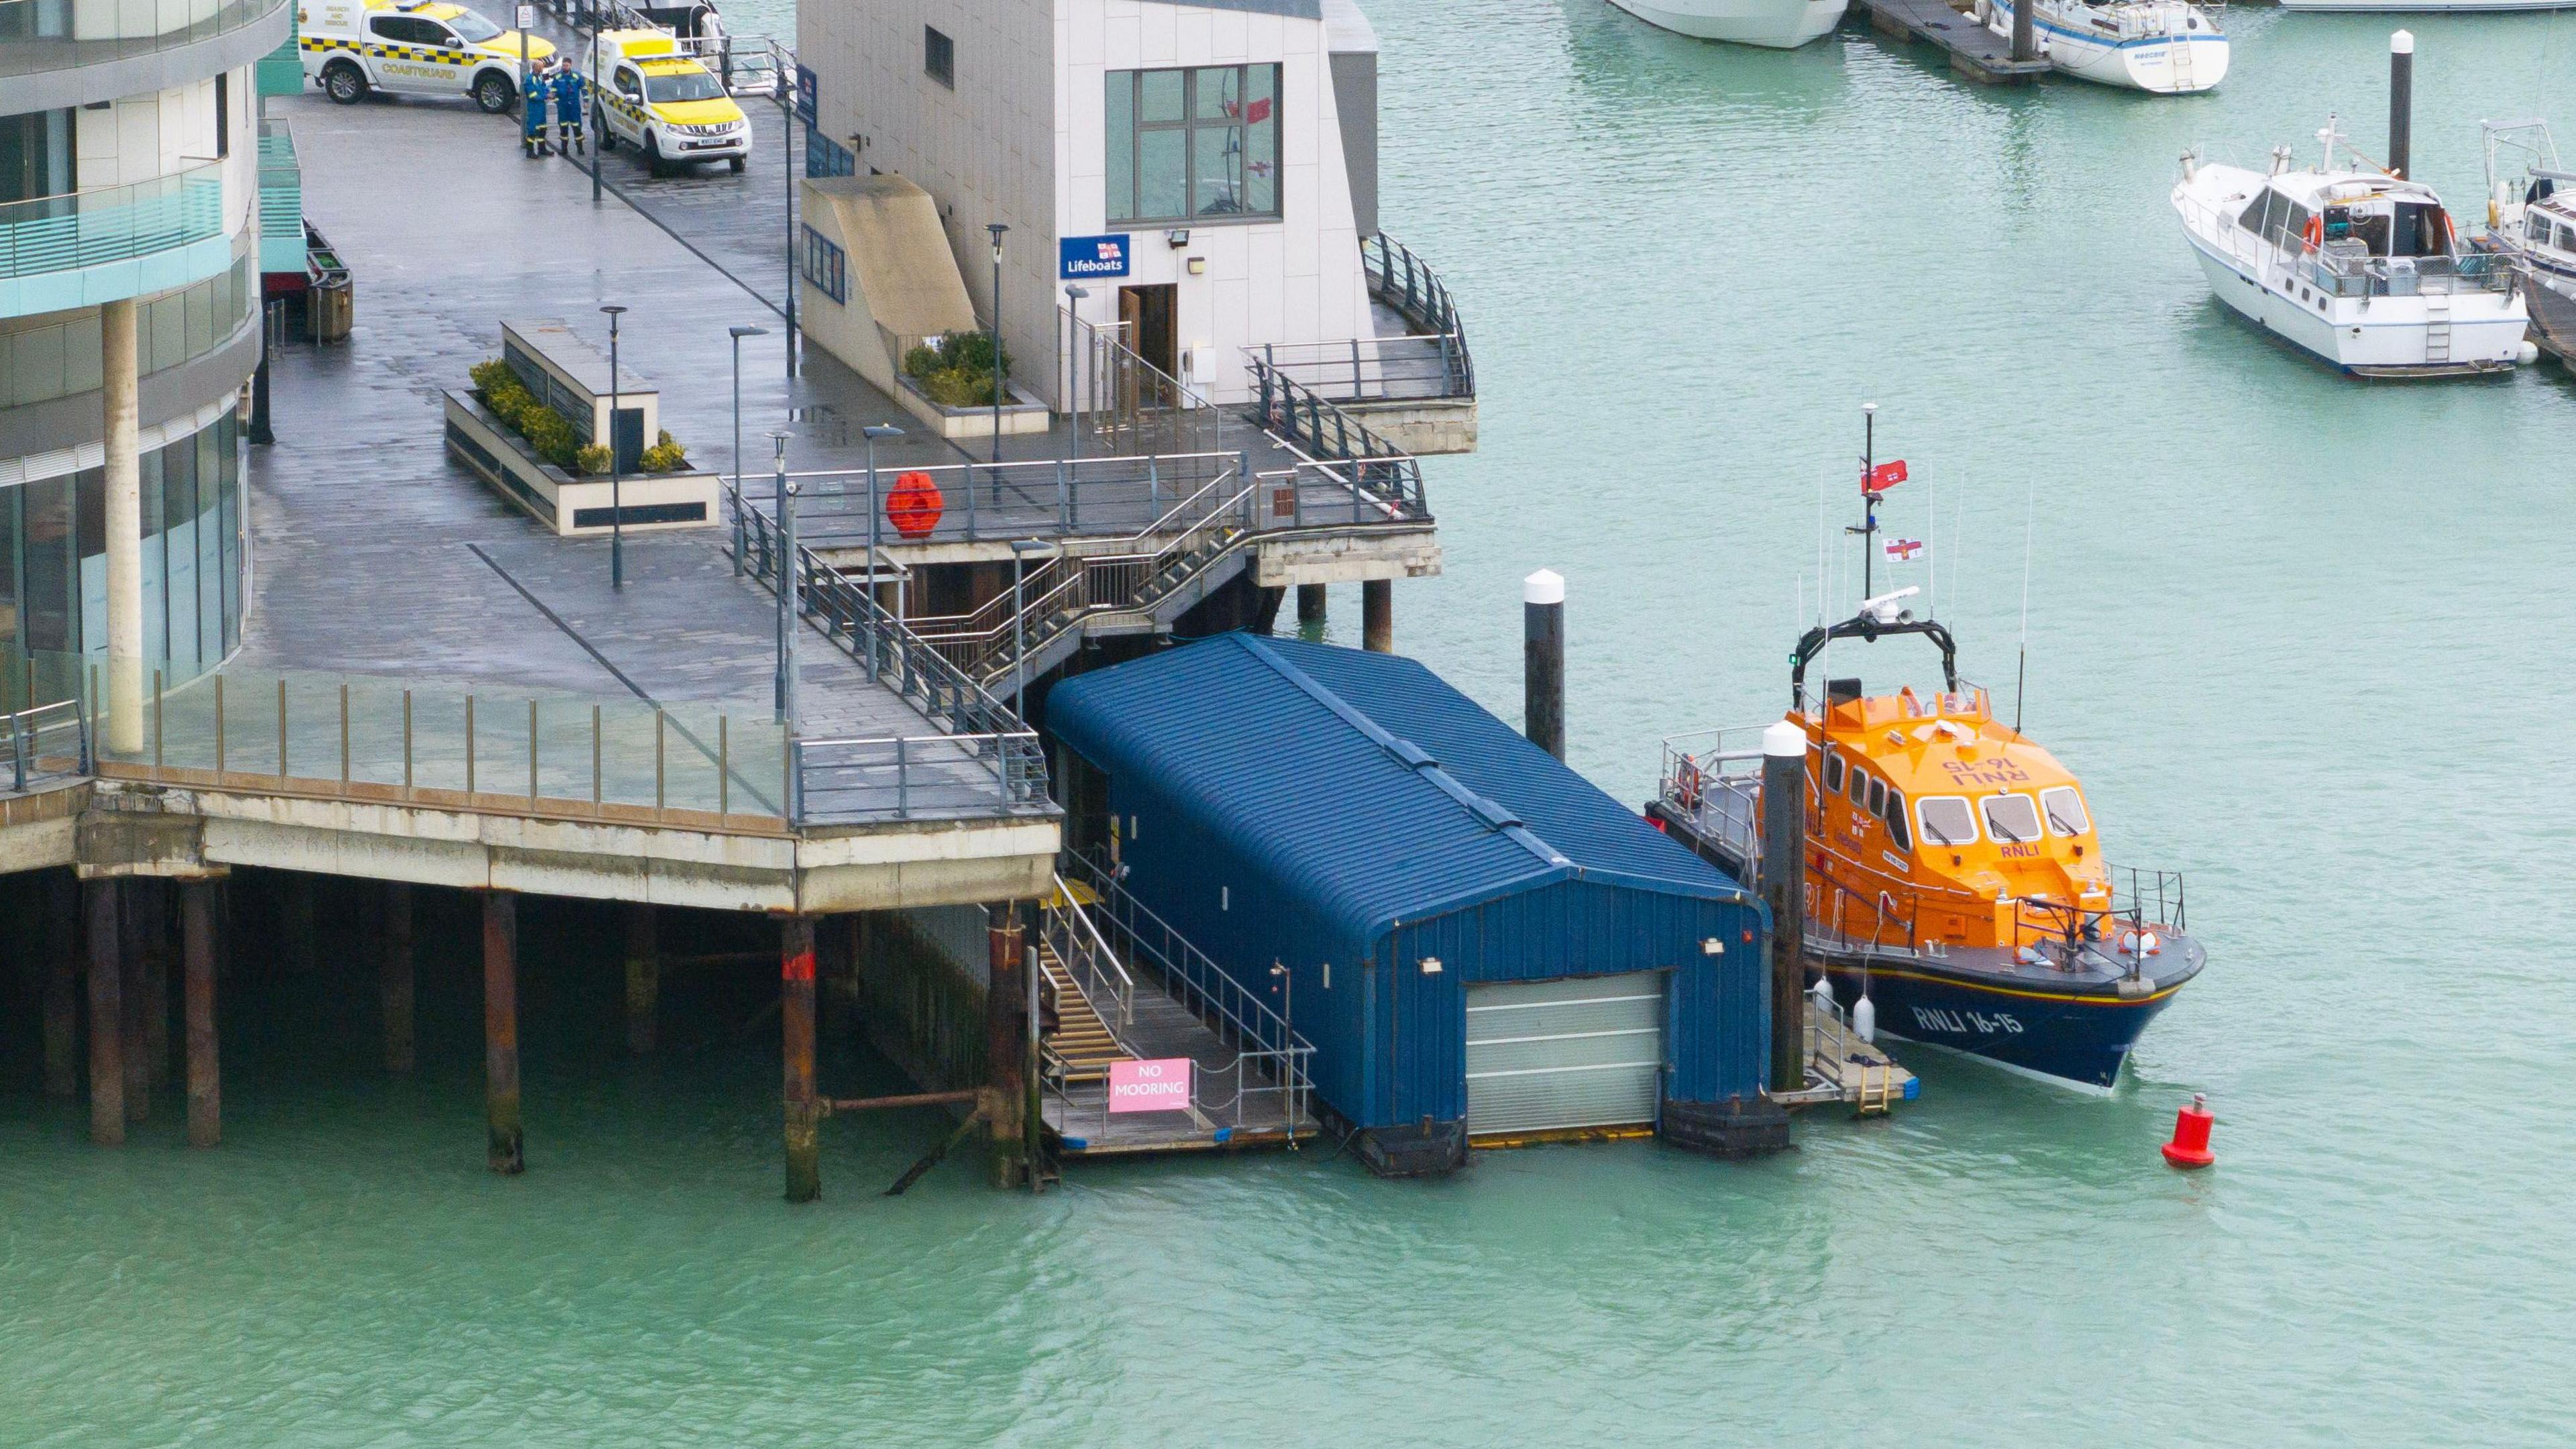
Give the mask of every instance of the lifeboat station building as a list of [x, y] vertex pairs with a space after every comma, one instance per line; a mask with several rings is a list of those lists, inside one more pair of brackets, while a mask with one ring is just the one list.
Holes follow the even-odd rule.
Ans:
[[[798, 11], [799, 111], [808, 118], [800, 232], [800, 319], [811, 340], [927, 418], [903, 364], [926, 337], [998, 325], [1012, 375], [1004, 433], [1038, 432], [1056, 417], [1111, 415], [1164, 404], [1251, 413], [1310, 456], [1327, 456], [1338, 439], [1298, 437], [1317, 410], [1339, 408], [1405, 454], [1465, 451], [1474, 440], [1472, 371], [1454, 310], [1427, 266], [1377, 229], [1377, 38], [1353, 0], [852, 0]], [[996, 416], [962, 409], [945, 423], [950, 436], [990, 436]]]
[[1079, 676], [1051, 692], [1047, 713], [1067, 796], [1069, 844], [1114, 866], [1125, 890], [1281, 1012], [1311, 1049], [1315, 1097], [1353, 1128], [1372, 1168], [1398, 1176], [1456, 1168], [1471, 1139], [1510, 1140], [1656, 1127], [1670, 1140], [1725, 1152], [1773, 1145], [1731, 1135], [1735, 1124], [1761, 1118], [1768, 1031], [1765, 912], [1748, 892], [1410, 659], [1235, 632]]

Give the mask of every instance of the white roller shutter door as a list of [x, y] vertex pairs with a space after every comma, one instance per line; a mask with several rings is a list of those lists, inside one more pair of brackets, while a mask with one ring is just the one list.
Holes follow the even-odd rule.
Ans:
[[1466, 1062], [1469, 1133], [1494, 1134], [1651, 1123], [1655, 1119], [1664, 1051], [1665, 977], [1660, 971], [1540, 982], [1469, 985], [1467, 996]]

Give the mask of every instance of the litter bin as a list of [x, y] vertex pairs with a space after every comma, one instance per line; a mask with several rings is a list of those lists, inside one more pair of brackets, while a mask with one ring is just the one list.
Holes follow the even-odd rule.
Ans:
[[306, 299], [306, 319], [309, 339], [315, 343], [342, 342], [349, 336], [353, 314], [353, 286], [350, 271], [318, 231], [306, 223], [308, 289]]

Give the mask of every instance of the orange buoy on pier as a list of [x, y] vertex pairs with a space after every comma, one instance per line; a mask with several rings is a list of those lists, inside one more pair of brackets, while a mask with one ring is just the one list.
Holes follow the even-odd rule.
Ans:
[[928, 472], [908, 471], [899, 474], [884, 503], [887, 519], [905, 540], [925, 538], [934, 530], [944, 511], [944, 497]]
[[2176, 1168], [2195, 1169], [2212, 1165], [2215, 1159], [2208, 1145], [2215, 1116], [2206, 1109], [2206, 1095], [2196, 1093], [2191, 1104], [2179, 1109], [2172, 1139], [2160, 1149], [2166, 1161]]

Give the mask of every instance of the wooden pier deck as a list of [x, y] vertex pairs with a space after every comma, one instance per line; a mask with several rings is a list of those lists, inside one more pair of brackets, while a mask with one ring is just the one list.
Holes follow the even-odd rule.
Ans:
[[2570, 359], [2576, 357], [2576, 301], [2525, 278], [2523, 289], [2530, 317], [2528, 336], [2545, 353], [2571, 366], [2576, 366]]
[[1773, 1100], [1791, 1108], [1841, 1102], [1852, 1106], [1858, 1116], [1883, 1115], [1897, 1102], [1915, 1100], [1920, 1094], [1920, 1080], [1873, 1044], [1859, 1040], [1838, 1018], [1820, 1015], [1811, 999], [1804, 1014], [1808, 1052], [1807, 1089], [1794, 1094], [1773, 1094]]
[[1953, 71], [1982, 84], [2026, 84], [2052, 69], [2046, 59], [2017, 60], [2012, 57], [2010, 41], [1979, 24], [1971, 15], [1961, 13], [1942, 0], [1855, 0], [1854, 9], [1866, 14], [1873, 29], [1881, 35], [1900, 42], [1922, 41], [1946, 52]]

